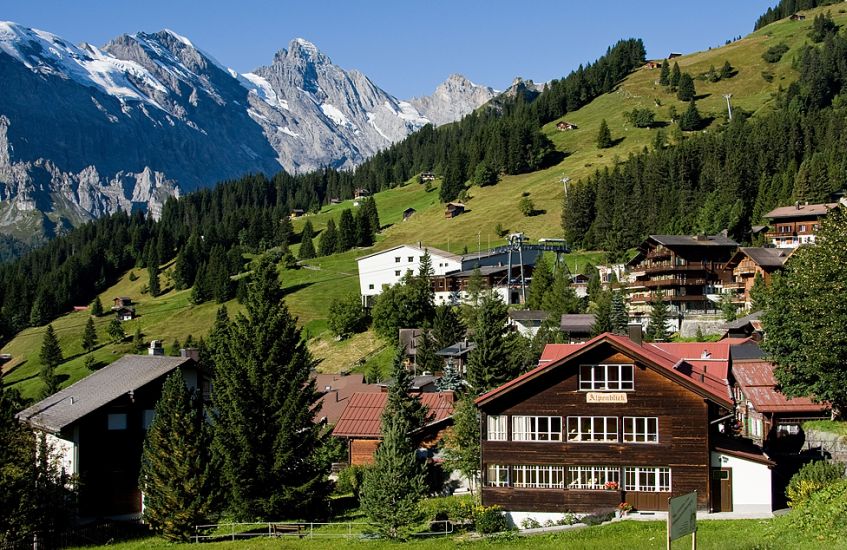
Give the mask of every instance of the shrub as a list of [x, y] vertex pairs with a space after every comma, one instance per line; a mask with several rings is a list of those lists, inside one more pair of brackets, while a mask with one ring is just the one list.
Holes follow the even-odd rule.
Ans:
[[519, 209], [524, 216], [532, 216], [535, 211], [534, 204], [530, 198], [525, 196], [520, 199], [519, 205]]
[[814, 461], [803, 466], [791, 479], [786, 490], [787, 501], [791, 507], [796, 507], [808, 501], [811, 495], [840, 480], [844, 473], [844, 465], [839, 463], [823, 461]]
[[819, 541], [843, 541], [847, 535], [847, 479], [842, 479], [812, 494], [804, 503], [793, 509], [790, 513], [775, 519], [769, 530], [767, 538], [776, 541], [782, 541], [796, 537], [807, 538]]
[[564, 516], [559, 520], [556, 523], [561, 526], [572, 525], [579, 523], [579, 518], [574, 514], [569, 512], [564, 514]]
[[650, 108], [636, 108], [632, 111], [625, 114], [630, 123], [639, 128], [649, 128], [654, 124], [655, 118], [655, 114]]
[[366, 469], [366, 466], [356, 465], [352, 465], [340, 471], [335, 486], [335, 492], [338, 494], [353, 494], [357, 499], [360, 490]]
[[503, 227], [502, 223], [498, 222], [495, 227], [495, 232], [499, 237], [503, 237], [509, 232], [508, 228]]
[[608, 511], [606, 512], [598, 512], [587, 515], [582, 518], [581, 522], [587, 525], [592, 526], [599, 525], [605, 522], [609, 521], [615, 517], [615, 511]]
[[138, 275], [136, 275], [134, 271], [130, 271], [130, 273], [128, 277], [130, 281], [135, 281], [139, 279]]
[[474, 522], [478, 533], [485, 534], [496, 533], [509, 530], [510, 526], [500, 506], [492, 506], [488, 507], [482, 506], [477, 506], [474, 512]]
[[763, 60], [769, 63], [777, 63], [782, 57], [789, 49], [789, 46], [784, 43], [780, 43], [770, 48], [764, 53], [762, 55]]
[[541, 524], [533, 518], [528, 517], [521, 520], [521, 529], [533, 529], [540, 528]]

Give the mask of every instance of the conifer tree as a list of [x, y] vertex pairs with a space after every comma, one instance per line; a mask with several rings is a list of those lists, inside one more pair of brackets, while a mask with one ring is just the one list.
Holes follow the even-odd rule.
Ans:
[[670, 70], [668, 60], [664, 59], [661, 66], [659, 84], [663, 86], [668, 86], [670, 83]]
[[453, 419], [453, 425], [444, 436], [444, 448], [447, 465], [452, 469], [460, 471], [468, 481], [472, 493], [478, 479], [481, 460], [480, 439], [480, 425], [479, 412], [473, 400], [473, 396], [469, 394], [460, 399], [454, 408]]
[[675, 62], [671, 71], [669, 82], [672, 89], [676, 89], [679, 84], [681, 77], [681, 72], [677, 62]]
[[99, 317], [103, 315], [104, 311], [102, 303], [98, 295], [91, 304], [92, 315]]
[[732, 66], [728, 60], [726, 60], [721, 69], [720, 74], [720, 79], [728, 79], [733, 76], [734, 70]]
[[276, 267], [266, 258], [262, 258], [251, 276], [244, 313], [239, 314], [209, 350], [214, 372], [214, 405], [216, 412], [214, 446], [220, 459], [220, 476], [225, 488], [233, 517], [246, 519], [287, 517], [296, 508], [299, 517], [314, 517], [323, 507], [327, 491], [325, 464], [319, 458], [319, 450], [323, 444], [320, 434], [321, 427], [313, 421], [317, 396], [310, 372], [312, 362], [297, 324], [285, 305]]
[[208, 284], [207, 268], [205, 263], [201, 263], [197, 270], [190, 298], [191, 303], [197, 305], [208, 301], [211, 297], [211, 291]]
[[181, 353], [182, 347], [179, 339], [175, 338], [172, 343], [169, 349], [168, 355], [174, 357], [179, 357]]
[[629, 321], [625, 297], [622, 290], [618, 290], [613, 292], [611, 300], [611, 316], [612, 332], [623, 335], [627, 334], [627, 328]]
[[416, 347], [415, 360], [416, 367], [418, 372], [426, 371], [433, 372], [441, 370], [443, 363], [440, 357], [435, 354], [438, 350], [429, 329], [424, 328], [418, 338]]
[[508, 311], [506, 306], [495, 293], [489, 291], [482, 294], [482, 298], [477, 308], [476, 321], [474, 325], [474, 342], [476, 346], [469, 354], [467, 369], [467, 380], [475, 392], [482, 393], [499, 385], [513, 378], [517, 374], [509, 370], [509, 358], [506, 343], [505, 334], [508, 318]]
[[600, 290], [594, 304], [595, 308], [594, 312], [595, 318], [591, 331], [593, 337], [606, 332], [614, 332], [615, 327], [612, 318], [612, 292], [605, 290]]
[[610, 130], [608, 124], [604, 118], [601, 122], [597, 137], [597, 147], [601, 149], [612, 147], [613, 142]]
[[731, 294], [728, 292], [724, 292], [721, 296], [721, 310], [723, 317], [725, 321], [730, 322], [736, 320], [737, 316], [737, 306], [733, 303]]
[[647, 341], [664, 341], [668, 339], [667, 323], [669, 319], [669, 312], [667, 303], [663, 299], [663, 294], [660, 290], [651, 297], [649, 322], [645, 334]]
[[371, 246], [374, 241], [374, 231], [371, 227], [370, 222], [370, 218], [364, 207], [362, 207], [357, 212], [355, 218], [355, 242], [356, 246], [363, 247]]
[[427, 407], [417, 398], [411, 395], [413, 378], [404, 361], [405, 357], [405, 350], [398, 345], [392, 365], [392, 373], [393, 381], [388, 390], [387, 402], [384, 411], [384, 416], [400, 416], [408, 427], [408, 432], [414, 431], [422, 427], [427, 423], [428, 417]]
[[451, 391], [454, 392], [460, 392], [464, 387], [464, 385], [462, 377], [458, 367], [452, 359], [448, 359], [446, 363], [444, 363], [442, 376], [438, 380], [436, 385], [439, 392]]
[[462, 323], [453, 306], [449, 304], [441, 304], [435, 308], [435, 312], [431, 334], [435, 344], [436, 351], [443, 349], [457, 342], [464, 336], [465, 328]]
[[301, 242], [299, 250], [298, 257], [301, 260], [311, 259], [315, 257], [316, 253], [313, 242], [314, 232], [313, 226], [311, 220], [307, 220], [301, 233]]
[[528, 288], [527, 307], [531, 310], [540, 310], [545, 296], [552, 286], [554, 277], [550, 265], [546, 256], [542, 254], [537, 260], [532, 273], [532, 279]]
[[202, 402], [197, 392], [190, 392], [186, 386], [181, 372], [177, 370], [166, 379], [160, 399], [156, 405], [154, 418], [146, 433], [142, 453], [139, 486], [144, 496], [144, 519], [153, 530], [169, 540], [187, 542], [194, 533], [196, 525], [207, 523], [211, 509], [213, 482], [211, 473], [210, 438], [210, 429], [205, 419]]
[[351, 209], [346, 209], [341, 212], [339, 222], [335, 252], [340, 253], [352, 249], [356, 244], [356, 225]]
[[118, 343], [124, 340], [126, 336], [124, 329], [121, 323], [118, 319], [113, 319], [109, 324], [107, 328], [107, 333], [110, 337], [113, 343]]
[[330, 219], [327, 223], [327, 226], [321, 234], [319, 240], [319, 252], [320, 256], [327, 256], [335, 253], [338, 238], [338, 234], [334, 220]]
[[702, 118], [696, 106], [694, 99], [691, 99], [687, 109], [681, 116], [679, 120], [679, 128], [685, 131], [691, 131], [698, 130], [702, 124]]
[[381, 229], [381, 224], [379, 216], [375, 198], [371, 197], [365, 201], [364, 206], [368, 216], [370, 224], [370, 227], [373, 233], [378, 233]]
[[148, 260], [148, 270], [149, 280], [148, 284], [149, 292], [152, 297], [158, 296], [161, 292], [159, 278], [159, 268], [157, 255], [153, 253]]
[[97, 335], [95, 325], [92, 317], [89, 317], [85, 327], [82, 339], [82, 346], [86, 353], [91, 352], [98, 343]]
[[63, 360], [62, 352], [52, 324], [48, 324], [47, 328], [43, 339], [39, 357], [41, 363], [40, 378], [44, 385], [41, 396], [46, 397], [53, 394], [58, 390], [59, 380], [55, 373], [55, 370]]
[[749, 293], [751, 304], [751, 311], [755, 312], [764, 308], [767, 295], [767, 286], [763, 278], [759, 272], [754, 275], [754, 280]]
[[562, 314], [578, 313], [582, 307], [582, 300], [576, 294], [572, 286], [569, 274], [566, 268], [560, 267], [556, 272], [549, 290], [545, 293], [540, 307], [549, 314], [552, 319], [560, 319]]
[[142, 331], [141, 330], [140, 323], [136, 323], [135, 331], [133, 337], [133, 347], [137, 353], [143, 353], [145, 349], [145, 343]]
[[680, 78], [677, 89], [677, 98], [681, 101], [689, 101], [693, 100], [696, 94], [694, 83], [693, 79], [689, 73], [683, 73]]

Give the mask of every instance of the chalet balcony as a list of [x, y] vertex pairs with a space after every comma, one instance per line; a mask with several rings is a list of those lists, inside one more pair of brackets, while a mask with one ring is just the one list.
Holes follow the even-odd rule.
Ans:
[[723, 289], [728, 290], [737, 290], [746, 288], [746, 286], [744, 282], [726, 282], [728, 283], [723, 283]]
[[710, 271], [712, 267], [703, 262], [693, 262], [682, 265], [678, 265], [671, 262], [662, 262], [660, 263], [656, 263], [642, 264], [643, 272], [646, 274], [651, 274], [669, 272], [685, 272]]
[[733, 272], [736, 275], [741, 275], [739, 276], [748, 275], [754, 275], [756, 272], [756, 268], [753, 266], [740, 266], [740, 265], [734, 269]]
[[643, 281], [643, 286], [647, 288], [667, 288], [683, 286], [703, 286], [707, 284], [707, 280], [704, 278], [696, 278], [692, 279], [686, 278], [671, 278], [667, 279], [656, 279]]
[[[661, 299], [665, 302], [679, 302], [702, 301], [707, 300], [706, 296], [701, 294], [677, 295], [673, 295], [663, 294]], [[653, 300], [654, 293], [638, 293], [629, 295], [629, 299], [632, 304], [640, 304], [649, 303]]]
[[668, 249], [654, 249], [647, 253], [645, 257], [648, 259], [661, 258], [666, 258], [672, 256], [672, 252]]

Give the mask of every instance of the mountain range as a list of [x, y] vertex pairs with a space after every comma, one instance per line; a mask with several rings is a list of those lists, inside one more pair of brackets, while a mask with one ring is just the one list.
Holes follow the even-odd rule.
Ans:
[[297, 38], [276, 54], [270, 64], [240, 75], [172, 30], [119, 36], [101, 48], [88, 44], [74, 45], [55, 34], [0, 21], [0, 215], [0, 232], [22, 238], [61, 233], [65, 228], [104, 214], [140, 208], [157, 213], [168, 197], [248, 173], [305, 172], [323, 167], [350, 168], [427, 124], [439, 125], [453, 122], [495, 97], [498, 92], [453, 74], [430, 96], [403, 101], [384, 91], [361, 72], [339, 68], [311, 42]]

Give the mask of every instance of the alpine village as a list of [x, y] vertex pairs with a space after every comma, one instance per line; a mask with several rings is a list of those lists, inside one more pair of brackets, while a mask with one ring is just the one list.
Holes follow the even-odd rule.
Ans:
[[[255, 548], [417, 547], [617, 548], [847, 549], [847, 60], [847, 3], [821, 0], [781, 0], [755, 21], [755, 31], [704, 51], [649, 60], [641, 39], [620, 40], [591, 62], [543, 85], [519, 79], [507, 90], [490, 94], [440, 120], [429, 102], [402, 102], [377, 89], [391, 113], [370, 111], [367, 120], [380, 134], [392, 115], [406, 133], [385, 143], [344, 161], [248, 169], [218, 177], [214, 186], [193, 186], [151, 171], [113, 176], [106, 161], [77, 173], [48, 142], [37, 160], [25, 156], [39, 141], [68, 140], [53, 116], [28, 114], [21, 97], [0, 100], [0, 549], [111, 546], [129, 549], [187, 544]], [[85, 89], [87, 110], [116, 128], [143, 109], [151, 121], [165, 108], [182, 124], [212, 96], [219, 98], [214, 122], [276, 124], [300, 105], [272, 75], [295, 73], [285, 60], [300, 55], [299, 93], [332, 97], [327, 78], [344, 73], [313, 45], [299, 38], [268, 67], [224, 81], [222, 66], [172, 31], [121, 36], [102, 50], [12, 23], [0, 23], [0, 88], [26, 82], [33, 94], [68, 102]], [[146, 141], [204, 171], [219, 162], [193, 142], [181, 146], [147, 133]], [[68, 58], [131, 92], [109, 97], [66, 66]], [[344, 130], [367, 127], [324, 99], [315, 116]], [[234, 131], [232, 149], [289, 151]], [[252, 107], [240, 115], [227, 112], [235, 86]], [[278, 140], [318, 131], [291, 121]], [[35, 58], [74, 50], [60, 67]], [[681, 538], [676, 499], [689, 505]], [[144, 76], [166, 84], [145, 96]]]

